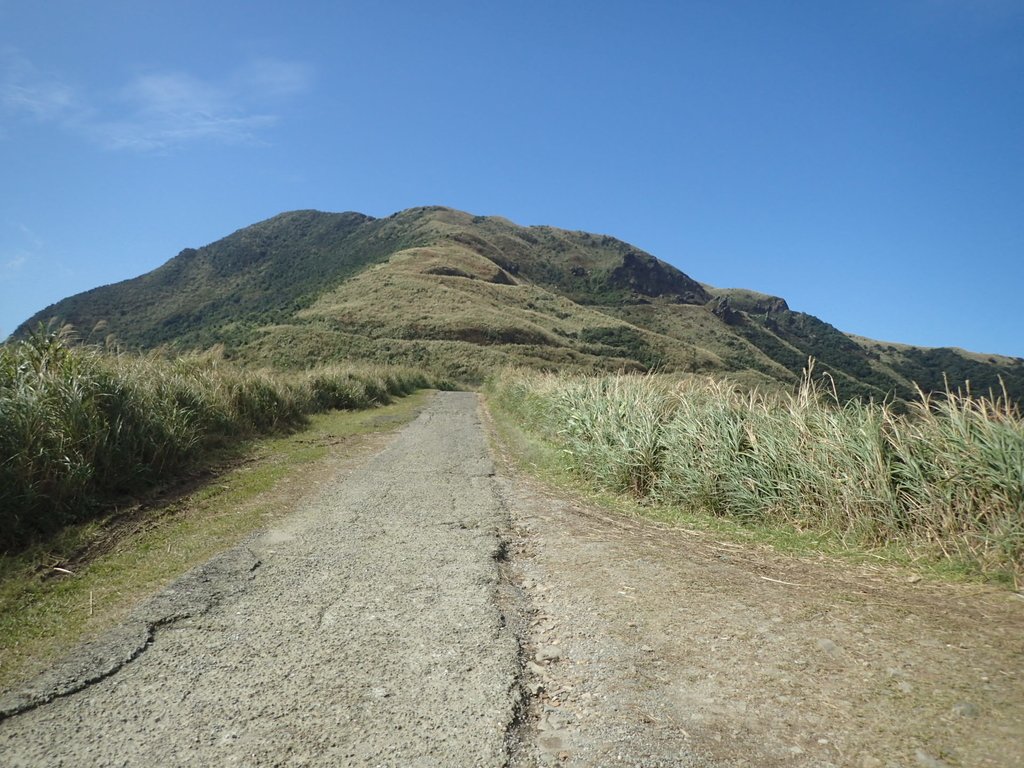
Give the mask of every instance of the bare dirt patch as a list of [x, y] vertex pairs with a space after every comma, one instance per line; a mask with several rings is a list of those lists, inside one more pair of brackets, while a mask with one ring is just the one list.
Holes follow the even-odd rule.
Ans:
[[532, 694], [529, 718], [536, 762], [581, 765], [926, 766], [1023, 766], [1024, 756], [1024, 600], [1002, 588], [923, 582], [909, 572], [777, 554], [769, 549], [717, 540], [715, 535], [605, 512], [507, 468], [503, 491], [515, 534], [510, 548], [512, 577], [529, 597], [530, 610], [526, 683]]

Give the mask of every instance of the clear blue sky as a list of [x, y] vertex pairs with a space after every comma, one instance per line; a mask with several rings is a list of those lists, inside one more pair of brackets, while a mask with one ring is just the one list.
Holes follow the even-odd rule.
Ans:
[[438, 204], [514, 220], [615, 235], [638, 245], [707, 283], [774, 293], [846, 331], [887, 340], [1024, 356], [1024, 2], [1013, 0], [566, 2], [149, 2], [0, 0], [0, 335], [62, 296], [148, 272], [186, 247], [201, 246], [266, 217], [290, 209], [353, 210], [380, 216], [415, 205]]

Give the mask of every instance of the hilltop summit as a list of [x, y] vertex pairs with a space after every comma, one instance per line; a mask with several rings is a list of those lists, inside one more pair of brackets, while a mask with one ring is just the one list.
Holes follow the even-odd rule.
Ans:
[[785, 299], [742, 289], [719, 289], [702, 284], [672, 265], [615, 237], [543, 226], [521, 226], [498, 216], [479, 216], [445, 207], [427, 205], [376, 218], [355, 212], [288, 211], [198, 248], [187, 248], [151, 273], [66, 298], [31, 317], [14, 333], [21, 336], [41, 322], [72, 323], [86, 340], [97, 327], [127, 348], [203, 348], [222, 343], [230, 355], [260, 363], [298, 367], [341, 358], [429, 365], [469, 379], [479, 379], [496, 366], [511, 364], [584, 370], [655, 370], [727, 373], [740, 380], [767, 386], [792, 386], [811, 355], [832, 375], [842, 395], [864, 397], [911, 396], [915, 381], [927, 390], [943, 388], [945, 374], [954, 388], [970, 382], [975, 391], [1007, 385], [1012, 397], [1024, 399], [1024, 360], [972, 354], [948, 348], [926, 349], [850, 337], [817, 317], [791, 310]]

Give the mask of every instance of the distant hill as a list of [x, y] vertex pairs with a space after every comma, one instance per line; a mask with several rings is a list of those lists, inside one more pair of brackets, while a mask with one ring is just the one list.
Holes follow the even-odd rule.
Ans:
[[357, 213], [287, 212], [248, 227], [202, 248], [186, 250], [146, 275], [69, 297], [39, 312], [16, 330], [15, 337], [53, 319], [74, 325], [83, 339], [95, 341], [111, 335], [124, 347], [147, 349], [156, 347], [203, 348], [222, 343], [230, 355], [254, 362], [300, 368], [325, 360], [349, 358], [427, 365], [470, 379], [479, 379], [498, 365], [520, 364], [553, 369], [721, 372], [751, 384], [792, 386], [811, 355], [833, 376], [843, 397], [912, 396], [915, 382], [927, 391], [970, 383], [976, 392], [998, 387], [1001, 378], [1013, 398], [1024, 401], [1024, 359], [978, 355], [950, 348], [928, 349], [851, 337], [812, 315], [790, 310], [784, 299], [739, 289], [720, 289], [699, 283], [678, 269], [614, 237], [540, 226], [522, 227], [499, 217], [482, 217], [442, 207], [420, 207], [377, 219]]

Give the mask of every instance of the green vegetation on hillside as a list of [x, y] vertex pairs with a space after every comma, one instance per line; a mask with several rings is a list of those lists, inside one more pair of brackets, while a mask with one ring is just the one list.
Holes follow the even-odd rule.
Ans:
[[839, 397], [865, 400], [914, 399], [917, 384], [927, 392], [967, 386], [976, 392], [1005, 391], [1015, 402], [1024, 402], [1024, 360], [978, 356], [951, 349], [925, 350], [854, 339], [818, 318], [791, 310], [783, 299], [740, 289], [720, 289], [699, 284], [678, 269], [614, 237], [540, 226], [523, 227], [498, 217], [477, 216], [441, 207], [418, 207], [378, 219], [355, 213], [288, 212], [251, 226], [205, 247], [187, 250], [147, 275], [71, 297], [42, 311], [15, 332], [20, 339], [40, 322], [71, 323], [88, 342], [111, 342], [128, 349], [200, 350], [222, 344], [228, 357], [250, 363], [299, 369], [354, 360], [425, 367], [475, 382], [502, 365], [588, 372], [642, 370], [718, 373], [761, 387], [793, 388], [809, 355], [834, 378]]
[[73, 296], [36, 314], [13, 334], [21, 338], [41, 322], [45, 324], [57, 318], [61, 324], [71, 324], [82, 333], [110, 335], [125, 347], [146, 349], [168, 344], [183, 348], [205, 348], [221, 342], [232, 348], [250, 339], [255, 328], [291, 317], [295, 312], [309, 305], [324, 287], [334, 285], [403, 246], [410, 234], [404, 227], [384, 226], [381, 221], [356, 213], [326, 214], [313, 211], [289, 212], [244, 229], [201, 249], [186, 249], [158, 269], [140, 277]]
[[676, 506], [746, 523], [782, 525], [869, 547], [898, 544], [920, 553], [967, 563], [979, 571], [1024, 578], [1024, 421], [1018, 408], [1006, 400], [949, 392], [916, 400], [907, 414], [897, 413], [891, 406], [857, 401], [838, 402], [827, 380], [816, 380], [805, 374], [798, 392], [789, 395], [745, 390], [720, 379], [636, 376], [585, 377], [517, 372], [500, 375], [491, 384], [496, 402], [534, 433], [553, 440], [572, 469], [598, 489], [631, 495], [654, 505]]
[[357, 366], [320, 368], [300, 374], [285, 375], [243, 369], [205, 353], [167, 359], [156, 356], [110, 355], [88, 347], [69, 345], [61, 335], [38, 333], [25, 340], [0, 346], [0, 552], [93, 515], [103, 502], [165, 483], [215, 449], [252, 436], [296, 426], [310, 413], [336, 408], [359, 409], [386, 402], [392, 396], [435, 384], [417, 370]]

